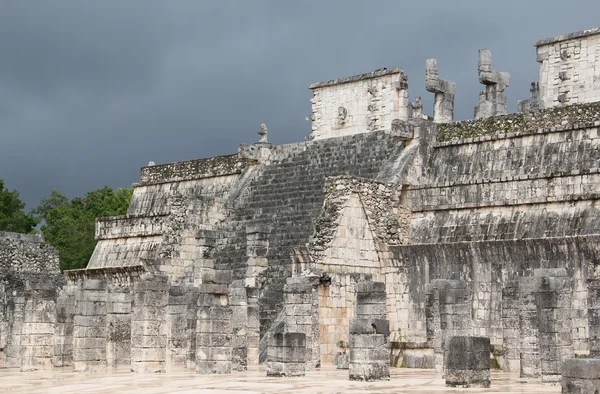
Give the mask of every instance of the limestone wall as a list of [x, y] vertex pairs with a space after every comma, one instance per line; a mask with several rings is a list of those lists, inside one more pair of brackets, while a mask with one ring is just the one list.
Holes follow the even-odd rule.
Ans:
[[[99, 241], [88, 265], [89, 269], [146, 265], [155, 266], [161, 271], [167, 273], [173, 282], [193, 281], [194, 262], [198, 259], [200, 251], [196, 239], [196, 230], [217, 228], [226, 216], [227, 211], [224, 206], [230, 192], [240, 178], [239, 174], [206, 177], [194, 180], [172, 181], [167, 182], [167, 175], [174, 179], [184, 178], [188, 172], [179, 173], [177, 165], [173, 165], [164, 175], [161, 183], [139, 185], [135, 187], [127, 215], [98, 219], [96, 225], [96, 237]], [[202, 176], [206, 173], [217, 174], [217, 168], [213, 172], [208, 165], [202, 169], [206, 172], [197, 176]], [[241, 163], [232, 159], [226, 163], [234, 162]], [[146, 167], [152, 169], [160, 166]]]
[[548, 108], [567, 104], [584, 103], [596, 101], [600, 101], [600, 70], [598, 66], [600, 59], [600, 28], [597, 28], [547, 39], [536, 42], [537, 54], [537, 60], [540, 64], [540, 103], [542, 108]]
[[[423, 243], [473, 241], [568, 236], [598, 233], [600, 224], [595, 202], [600, 192], [600, 140], [598, 133], [599, 115], [589, 111], [589, 105], [570, 106], [569, 113], [577, 113], [579, 108], [586, 115], [587, 125], [569, 123], [571, 119], [567, 117], [563, 119], [560, 126], [531, 132], [503, 133], [482, 137], [450, 141], [433, 145], [425, 162], [425, 173], [417, 185], [412, 185], [408, 196], [413, 213], [410, 243]], [[545, 113], [558, 109], [541, 110], [536, 117], [545, 118]], [[470, 123], [474, 130], [488, 120]], [[510, 122], [508, 115], [502, 124]], [[442, 133], [451, 130], [441, 128]]]
[[390, 130], [392, 120], [397, 119], [408, 120], [408, 101], [406, 77], [399, 68], [377, 70], [371, 73], [312, 84], [309, 88], [313, 91], [314, 96], [311, 100], [312, 106], [312, 128], [311, 139], [317, 139], [335, 137], [380, 130]]

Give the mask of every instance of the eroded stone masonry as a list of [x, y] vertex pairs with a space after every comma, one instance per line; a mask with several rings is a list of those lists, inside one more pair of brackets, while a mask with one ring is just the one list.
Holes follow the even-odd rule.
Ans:
[[[57, 252], [37, 237], [0, 233], [0, 365], [30, 370], [63, 367], [92, 372], [124, 367], [136, 372], [161, 372], [183, 367], [200, 374], [231, 374], [266, 361], [270, 376], [296, 376], [329, 363], [349, 370], [349, 379], [389, 379], [388, 356], [392, 366], [437, 368], [451, 385], [489, 385], [489, 367], [507, 370], [548, 383], [560, 382], [565, 360], [600, 356], [600, 134], [600, 28], [536, 42], [541, 79], [531, 84], [531, 97], [518, 103], [519, 113], [507, 114], [505, 90], [510, 86], [510, 73], [494, 69], [490, 50], [480, 50], [478, 64], [471, 65], [483, 86], [473, 120], [453, 122], [455, 89], [459, 89], [435, 59], [424, 60], [426, 89], [436, 96], [432, 115], [424, 115], [421, 97], [409, 101], [408, 78], [400, 68], [381, 69], [367, 74], [312, 84], [312, 130], [304, 142], [271, 146], [266, 125], [261, 125], [259, 143], [240, 145], [237, 154], [142, 168], [127, 215], [96, 220], [97, 246], [87, 268], [59, 273]], [[600, 372], [581, 374], [571, 361], [565, 386], [593, 385]], [[461, 363], [465, 353], [478, 356], [472, 364]]]

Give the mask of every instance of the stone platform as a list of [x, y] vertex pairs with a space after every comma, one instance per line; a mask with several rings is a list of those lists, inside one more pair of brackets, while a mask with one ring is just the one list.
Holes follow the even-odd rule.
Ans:
[[[450, 393], [463, 392], [459, 389], [446, 388], [444, 379], [433, 370], [398, 368], [390, 368], [391, 380], [382, 382], [368, 382], [348, 381], [348, 370], [338, 370], [332, 365], [316, 370], [308, 371], [304, 377], [284, 378], [267, 378], [264, 367], [250, 367], [249, 371], [239, 372], [229, 375], [197, 375], [191, 369], [157, 374], [134, 374], [123, 369], [116, 372], [100, 373], [74, 373], [68, 368], [45, 371], [21, 373], [18, 368], [0, 368], [0, 393], [62, 393], [66, 394], [85, 393], [139, 393], [154, 394], [171, 393], [175, 394], [192, 393], [311, 393]], [[491, 372], [492, 387], [488, 389], [468, 389], [468, 393], [531, 393], [542, 394], [560, 393], [560, 386], [550, 386], [518, 378], [518, 374], [502, 372]]]

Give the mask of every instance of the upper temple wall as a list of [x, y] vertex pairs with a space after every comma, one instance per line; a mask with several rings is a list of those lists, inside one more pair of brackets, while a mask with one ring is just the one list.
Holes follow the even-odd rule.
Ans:
[[315, 96], [311, 99], [312, 107], [312, 128], [311, 139], [319, 139], [343, 136], [381, 130], [389, 130], [394, 119], [408, 120], [408, 102], [406, 77], [401, 69], [397, 68], [379, 70], [366, 74], [324, 82], [315, 83], [309, 86]]
[[540, 93], [540, 108], [549, 108], [569, 104], [586, 103], [600, 101], [600, 28], [596, 28], [538, 41], [535, 45], [537, 50], [537, 60], [540, 64], [539, 83]]

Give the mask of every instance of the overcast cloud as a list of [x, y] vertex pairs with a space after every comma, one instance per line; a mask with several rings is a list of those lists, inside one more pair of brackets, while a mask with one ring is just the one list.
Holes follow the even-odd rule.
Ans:
[[0, 176], [9, 188], [18, 190], [30, 210], [54, 188], [72, 197], [103, 186], [128, 187], [139, 180], [139, 169], [151, 160], [158, 164], [236, 152], [238, 144], [256, 142], [260, 123], [267, 123], [270, 143], [301, 142], [310, 131], [310, 124], [303, 119], [310, 114], [310, 83], [367, 72], [384, 67], [400, 67], [409, 75], [409, 97], [423, 96], [426, 113], [432, 114], [432, 95], [424, 90], [425, 59], [437, 58], [441, 77], [457, 82], [456, 118], [471, 118], [482, 86], [477, 82], [477, 49], [491, 48], [496, 70], [511, 72], [511, 85], [507, 91], [510, 112], [515, 112], [517, 100], [529, 97], [529, 82], [536, 80], [538, 71], [533, 44], [535, 40], [599, 26], [600, 2], [596, 0], [531, 0], [327, 1], [241, 0], [237, 1], [65, 0], [0, 0]]

